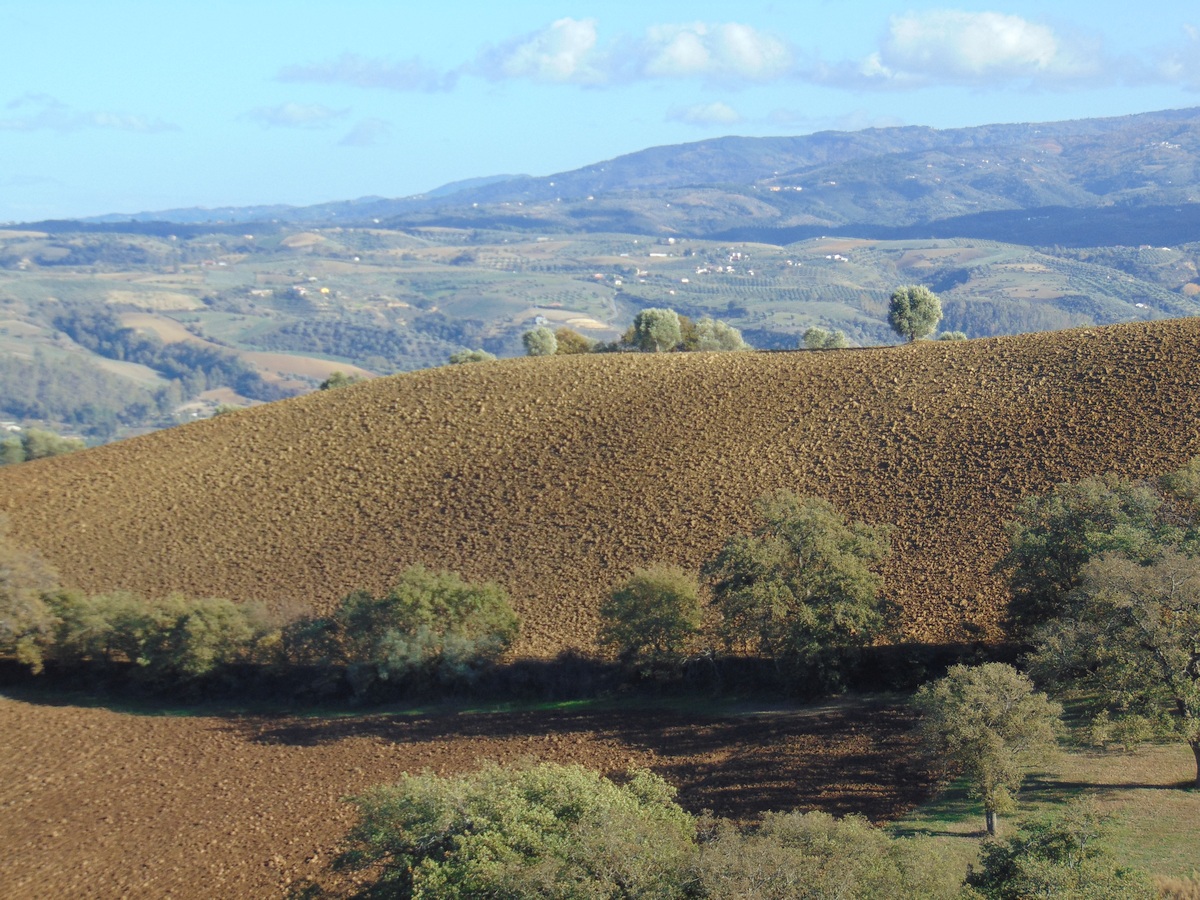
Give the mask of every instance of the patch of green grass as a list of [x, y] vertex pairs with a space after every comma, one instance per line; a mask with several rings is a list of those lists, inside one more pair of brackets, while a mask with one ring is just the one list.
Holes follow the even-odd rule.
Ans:
[[[1078, 796], [1093, 796], [1114, 818], [1110, 844], [1116, 857], [1124, 863], [1163, 876], [1189, 876], [1200, 864], [1200, 849], [1195, 832], [1200, 821], [1200, 791], [1189, 789], [1195, 774], [1193, 756], [1183, 744], [1148, 745], [1131, 753], [1074, 749], [1059, 754], [1046, 765], [1026, 778], [1015, 813], [1000, 820], [1000, 834], [1011, 834], [1025, 823]], [[979, 845], [984, 835], [984, 815], [980, 801], [968, 797], [968, 785], [961, 780], [950, 783], [937, 797], [888, 827], [894, 835], [929, 835], [965, 866], [977, 858]]]

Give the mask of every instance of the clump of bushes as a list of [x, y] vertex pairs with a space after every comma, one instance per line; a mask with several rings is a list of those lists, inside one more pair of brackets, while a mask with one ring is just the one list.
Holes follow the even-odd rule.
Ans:
[[126, 679], [148, 689], [166, 689], [187, 686], [194, 690], [226, 680], [290, 683], [293, 688], [327, 694], [350, 690], [357, 699], [377, 698], [406, 689], [471, 683], [512, 645], [520, 622], [499, 585], [468, 583], [452, 573], [437, 573], [415, 565], [404, 572], [391, 590], [378, 598], [365, 591], [351, 592], [329, 616], [299, 618], [281, 627], [261, 607], [218, 598], [194, 599], [175, 593], [162, 598], [145, 598], [125, 591], [91, 595], [56, 588], [55, 574], [35, 555], [18, 550], [0, 533], [0, 656], [14, 659], [38, 675], [51, 663], [61, 670], [85, 669], [110, 679]]
[[351, 847], [338, 861], [343, 869], [377, 871], [380, 879], [365, 894], [408, 898], [531, 897], [786, 898], [791, 897], [946, 898], [958, 896], [960, 874], [939, 863], [924, 843], [891, 838], [858, 816], [840, 820], [823, 813], [769, 814], [758, 830], [744, 833], [729, 823], [696, 819], [677, 804], [673, 787], [651, 772], [634, 770], [619, 784], [580, 767], [544, 763], [505, 770], [493, 765], [471, 774], [445, 778], [429, 774], [404, 776], [399, 783], [375, 789], [354, 800], [361, 819], [350, 835]]
[[[109, 673], [126, 672], [139, 683], [161, 687], [172, 687], [201, 679], [238, 664], [265, 661], [273, 630], [264, 612], [259, 607], [239, 605], [225, 599], [190, 599], [176, 593], [153, 601], [124, 591], [90, 596], [72, 591], [54, 591], [40, 594], [16, 642], [5, 648], [37, 673], [50, 661], [67, 668], [88, 665]], [[6, 616], [11, 634], [16, 618]]]
[[419, 565], [408, 568], [390, 591], [378, 598], [363, 590], [350, 593], [329, 617], [299, 619], [283, 630], [281, 654], [287, 662], [344, 672], [357, 698], [377, 696], [388, 688], [470, 683], [510, 647], [519, 632], [519, 621], [502, 588], [493, 583], [469, 583], [452, 573], [435, 573]]
[[82, 439], [63, 437], [53, 432], [34, 428], [30, 428], [17, 435], [11, 435], [0, 441], [0, 465], [14, 464], [30, 460], [56, 456], [84, 449], [85, 443]]
[[708, 628], [701, 628], [705, 613], [696, 579], [678, 569], [662, 566], [636, 571], [630, 579], [616, 587], [601, 609], [601, 640], [630, 668], [643, 674], [679, 670], [688, 650], [712, 657], [712, 646], [722, 645], [727, 652], [749, 654], [769, 661], [775, 672], [793, 690], [812, 693], [844, 686], [863, 649], [885, 630], [886, 622], [881, 596], [882, 578], [874, 569], [890, 553], [889, 528], [851, 521], [826, 500], [781, 491], [759, 498], [754, 507], [761, 524], [750, 534], [733, 535], [703, 568], [711, 593]]

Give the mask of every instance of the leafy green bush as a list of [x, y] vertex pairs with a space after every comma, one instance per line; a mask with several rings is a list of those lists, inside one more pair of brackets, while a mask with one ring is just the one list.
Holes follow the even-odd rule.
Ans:
[[459, 364], [491, 361], [496, 359], [495, 355], [481, 349], [474, 350], [463, 350], [452, 353], [449, 358], [450, 364]]
[[34, 428], [30, 428], [17, 435], [9, 436], [0, 442], [0, 465], [20, 463], [24, 461], [56, 456], [80, 450], [86, 446], [83, 440], [78, 438], [65, 438], [53, 432]]
[[984, 845], [980, 868], [968, 874], [966, 883], [980, 896], [989, 900], [1022, 900], [1035, 897], [1066, 897], [1082, 900], [1148, 900], [1160, 896], [1143, 873], [1120, 866], [1114, 861], [1105, 843], [1108, 827], [1108, 820], [1099, 814], [1092, 802], [1085, 800], [1069, 804], [1055, 814], [1030, 824], [1022, 834], [1000, 842], [990, 841]]
[[850, 522], [830, 503], [820, 498], [802, 498], [783, 490], [760, 499], [754, 506], [763, 524], [751, 535], [733, 535], [704, 571], [713, 581], [714, 604], [722, 617], [718, 632], [728, 646], [744, 648], [775, 660], [781, 670], [793, 677], [810, 680], [823, 689], [840, 684], [846, 662], [879, 633], [884, 624], [879, 599], [882, 578], [869, 568], [889, 554], [888, 528]]
[[561, 355], [582, 354], [591, 353], [595, 346], [596, 342], [567, 327], [559, 327], [554, 333], [557, 344], [556, 354]]
[[861, 817], [851, 816], [839, 819], [822, 812], [769, 812], [758, 830], [745, 834], [727, 823], [720, 823], [713, 838], [700, 845], [699, 872], [705, 898], [753, 898], [757, 900], [789, 900], [797, 898], [855, 898], [859, 900], [890, 900], [894, 898], [958, 898], [962, 872], [938, 862], [927, 844], [910, 839], [893, 839]]
[[357, 696], [363, 697], [380, 688], [382, 683], [470, 682], [509, 647], [518, 634], [519, 622], [502, 588], [493, 583], [469, 583], [452, 573], [434, 573], [418, 565], [405, 570], [397, 584], [386, 594], [378, 598], [363, 590], [348, 595], [330, 617], [291, 628], [286, 638], [287, 646], [315, 661], [326, 652], [325, 661], [343, 665]]
[[362, 381], [361, 376], [353, 375], [355, 376], [347, 375], [339, 370], [333, 372], [323, 381], [319, 384], [319, 390], [325, 391], [353, 385]]
[[550, 356], [555, 354], [557, 350], [557, 339], [554, 332], [544, 325], [540, 325], [522, 334], [522, 342], [528, 356]]
[[600, 609], [602, 624], [599, 637], [601, 643], [613, 649], [625, 664], [648, 673], [657, 668], [673, 669], [678, 664], [690, 638], [699, 631], [703, 613], [696, 578], [677, 567], [655, 566], [648, 569], [638, 569], [626, 580], [614, 588]]
[[489, 766], [474, 774], [443, 778], [431, 774], [407, 775], [396, 785], [380, 787], [354, 799], [362, 820], [350, 833], [351, 848], [338, 862], [348, 869], [381, 868], [382, 875], [373, 895], [412, 898], [544, 897], [548, 898], [685, 897], [684, 885], [694, 852], [694, 821], [674, 802], [674, 790], [659, 777], [644, 771], [633, 772], [627, 784], [618, 785], [580, 767], [545, 763], [516, 769]]
[[258, 661], [260, 644], [272, 630], [265, 616], [257, 607], [240, 605], [226, 599], [191, 599], [175, 594], [151, 601], [125, 591], [91, 596], [63, 591], [46, 595], [45, 602], [55, 621], [52, 644], [47, 648], [47, 657], [69, 665], [89, 663], [112, 667], [130, 665], [134, 677], [144, 682], [164, 686], [186, 683], [238, 663]]
[[11, 657], [28, 666], [36, 673], [42, 670], [47, 649], [52, 645], [55, 621], [52, 613], [43, 600], [43, 594], [53, 589], [57, 581], [56, 573], [35, 553], [20, 549], [11, 542], [7, 533], [7, 521], [0, 516], [0, 655]]
[[812, 326], [803, 333], [801, 343], [804, 348], [810, 350], [835, 349], [842, 349], [849, 346], [849, 342], [844, 332], [838, 329], [829, 330], [818, 326]]
[[702, 351], [741, 351], [751, 349], [750, 345], [745, 342], [740, 331], [736, 328], [724, 322], [708, 316], [703, 316], [693, 325], [693, 345], [686, 348]]

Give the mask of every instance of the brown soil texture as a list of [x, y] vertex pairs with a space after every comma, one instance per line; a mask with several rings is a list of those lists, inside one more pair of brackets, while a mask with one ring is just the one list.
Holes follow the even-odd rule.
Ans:
[[566, 647], [591, 648], [603, 593], [633, 568], [662, 561], [697, 570], [730, 534], [753, 527], [752, 499], [780, 487], [828, 498], [857, 518], [895, 525], [892, 557], [885, 567], [886, 593], [902, 608], [902, 629], [911, 640], [942, 641], [996, 633], [1007, 591], [993, 568], [1007, 546], [1004, 525], [1021, 496], [1107, 470], [1138, 478], [1168, 472], [1200, 452], [1200, 318], [994, 339], [829, 352], [569, 356], [450, 366], [287, 400], [63, 457], [0, 470], [0, 513], [8, 513], [14, 538], [43, 552], [70, 584], [92, 591], [117, 588], [260, 600], [276, 610], [325, 610], [354, 588], [385, 590], [406, 565], [417, 563], [503, 584], [524, 622], [518, 654], [550, 655]]
[[701, 718], [661, 709], [320, 719], [143, 717], [90, 708], [39, 705], [0, 697], [0, 896], [10, 898], [79, 897], [279, 897], [308, 880], [336, 889], [340, 880], [328, 868], [356, 815], [344, 798], [409, 771], [448, 774], [474, 770], [484, 759], [506, 764], [528, 759], [578, 763], [608, 774], [646, 766], [680, 787], [680, 802], [696, 813], [706, 808], [750, 823], [768, 809], [821, 809], [837, 814], [860, 812], [878, 820], [894, 817], [929, 796], [927, 774], [909, 761], [913, 748], [906, 716], [892, 707], [854, 704], [815, 710]]

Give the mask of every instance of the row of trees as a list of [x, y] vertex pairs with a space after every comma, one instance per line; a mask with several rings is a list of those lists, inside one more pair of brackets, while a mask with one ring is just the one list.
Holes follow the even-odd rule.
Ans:
[[540, 356], [601, 352], [735, 351], [751, 349], [737, 329], [724, 322], [706, 315], [695, 321], [668, 308], [648, 308], [640, 311], [635, 317], [632, 325], [618, 341], [609, 343], [593, 341], [564, 326], [554, 331], [542, 324], [525, 333], [522, 338], [527, 355]]
[[306, 616], [283, 623], [255, 604], [240, 604], [224, 599], [194, 599], [175, 594], [155, 599], [124, 592], [89, 595], [57, 588], [54, 573], [34, 555], [18, 550], [0, 534], [0, 653], [27, 665], [36, 675], [50, 663], [68, 669], [84, 666], [97, 675], [118, 678], [154, 690], [240, 684], [265, 674], [286, 679], [295, 686], [319, 694], [338, 693], [346, 686], [357, 700], [374, 699], [415, 688], [470, 683], [498, 659], [518, 635], [518, 621], [502, 589], [492, 583], [468, 583], [455, 575], [413, 566], [403, 572], [394, 587], [379, 597], [363, 590], [351, 593], [327, 616]]
[[[631, 327], [618, 342], [607, 344], [590, 341], [566, 327], [554, 331], [545, 326], [538, 326], [524, 334], [522, 340], [528, 356], [535, 356], [620, 350], [637, 350], [643, 352], [662, 352], [672, 350], [708, 350], [729, 351], [750, 349], [737, 329], [721, 321], [705, 316], [694, 322], [670, 309], [648, 307], [637, 314]], [[907, 285], [897, 289], [890, 298], [888, 320], [894, 331], [910, 342], [932, 334], [941, 318], [940, 298], [925, 286]], [[813, 326], [804, 332], [799, 345], [806, 349], [840, 349], [850, 346], [844, 331]], [[939, 340], [963, 340], [966, 336], [961, 332], [948, 332], [939, 336]]]

